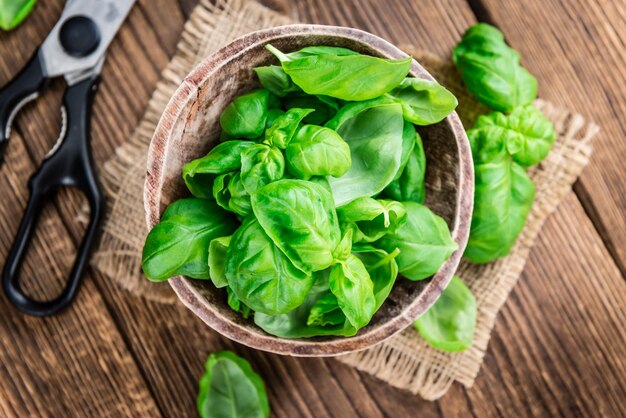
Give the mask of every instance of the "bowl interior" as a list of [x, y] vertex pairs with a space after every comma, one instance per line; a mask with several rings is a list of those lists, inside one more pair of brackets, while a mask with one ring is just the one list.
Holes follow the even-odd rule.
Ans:
[[[402, 58], [406, 55], [385, 41], [367, 33], [350, 29], [307, 25], [298, 25], [258, 32], [238, 39], [203, 62], [188, 76], [166, 109], [150, 149], [146, 195], [149, 227], [153, 226], [169, 203], [188, 194], [181, 178], [181, 169], [186, 162], [204, 155], [217, 144], [220, 132], [219, 117], [223, 109], [237, 96], [259, 86], [253, 67], [278, 63], [263, 46], [269, 42], [280, 50], [289, 52], [306, 46], [323, 45], [346, 47], [365, 54], [393, 58]], [[210, 325], [230, 338], [264, 350], [297, 355], [330, 355], [366, 348], [402, 329], [430, 306], [448, 282], [457, 265], [460, 254], [454, 254], [435, 277], [416, 283], [399, 277], [389, 298], [367, 326], [354, 338], [324, 337], [302, 340], [283, 340], [266, 334], [255, 325], [251, 319], [246, 320], [227, 306], [225, 289], [216, 289], [210, 282], [177, 278], [170, 282], [184, 303]], [[462, 159], [465, 137], [458, 118], [454, 115], [438, 124], [418, 129], [422, 137], [427, 159], [426, 183], [427, 195], [426, 205], [446, 220], [462, 253], [467, 237], [467, 216], [460, 216], [460, 209], [466, 199], [460, 197], [462, 178], [467, 170], [467, 162]], [[433, 79], [415, 60], [411, 70], [412, 76]]]

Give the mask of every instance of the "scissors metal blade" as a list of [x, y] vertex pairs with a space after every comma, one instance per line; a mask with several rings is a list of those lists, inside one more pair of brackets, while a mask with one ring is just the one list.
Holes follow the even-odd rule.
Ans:
[[[136, 0], [69, 0], [66, 5], [59, 20], [53, 28], [40, 48], [40, 53], [44, 63], [44, 69], [46, 77], [51, 78], [72, 73], [79, 73], [88, 71], [93, 68], [97, 70], [106, 51]], [[78, 16], [90, 17], [99, 29], [100, 41], [96, 49], [85, 57], [75, 57], [66, 52], [60, 42], [59, 35], [62, 26], [69, 19]]]

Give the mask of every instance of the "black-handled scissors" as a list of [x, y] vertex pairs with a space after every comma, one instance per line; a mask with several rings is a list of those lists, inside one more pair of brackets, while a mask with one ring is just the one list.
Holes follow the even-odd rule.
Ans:
[[[104, 213], [104, 200], [98, 184], [93, 166], [89, 142], [90, 122], [93, 98], [98, 85], [106, 50], [136, 0], [69, 0], [59, 20], [43, 43], [23, 70], [12, 80], [0, 90], [0, 165], [2, 161], [2, 151], [6, 146], [14, 116], [25, 103], [36, 98], [51, 78], [63, 76], [67, 83], [61, 110], [63, 125], [59, 139], [28, 182], [30, 197], [13, 245], [9, 252], [3, 272], [3, 288], [12, 304], [23, 313], [39, 316], [51, 315], [70, 305], [77, 292]], [[50, 301], [37, 301], [26, 295], [21, 289], [19, 275], [25, 252], [44, 204], [62, 186], [75, 187], [86, 196], [90, 207], [90, 219], [65, 288], [59, 296]]]

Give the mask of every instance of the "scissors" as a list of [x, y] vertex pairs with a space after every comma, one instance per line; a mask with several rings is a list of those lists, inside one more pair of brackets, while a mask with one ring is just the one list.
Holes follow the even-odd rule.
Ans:
[[[76, 295], [104, 213], [104, 200], [94, 171], [89, 142], [90, 122], [93, 99], [99, 83], [106, 50], [134, 4], [135, 0], [68, 0], [59, 20], [34, 55], [20, 73], [0, 90], [0, 162], [10, 134], [12, 122], [17, 112], [28, 102], [37, 98], [50, 79], [63, 76], [67, 84], [61, 108], [62, 128], [58, 140], [46, 156], [40, 166], [28, 181], [30, 196], [14, 242], [9, 252], [3, 272], [3, 288], [10, 302], [18, 309], [27, 314], [38, 316], [52, 315], [67, 307]], [[25, 253], [45, 201], [62, 186], [75, 187], [86, 196], [90, 209], [90, 218], [65, 287], [61, 294], [52, 300], [38, 301], [31, 298], [22, 291], [19, 280], [19, 273]]]

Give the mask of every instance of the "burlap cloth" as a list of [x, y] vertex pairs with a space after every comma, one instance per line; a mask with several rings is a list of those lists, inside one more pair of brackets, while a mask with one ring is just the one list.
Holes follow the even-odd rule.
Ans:
[[[470, 388], [477, 375], [485, 353], [496, 316], [520, 276], [531, 248], [544, 221], [567, 193], [589, 159], [591, 152], [591, 140], [598, 130], [597, 126], [584, 120], [582, 116], [558, 109], [545, 101], [537, 100], [535, 104], [554, 122], [558, 136], [553, 149], [545, 161], [530, 170], [530, 175], [536, 186], [536, 200], [525, 227], [510, 256], [482, 267], [462, 261], [458, 274], [471, 289], [477, 299], [478, 313], [473, 347], [461, 353], [451, 354], [432, 349], [412, 327], [373, 348], [354, 354], [339, 356], [338, 360], [376, 376], [394, 386], [405, 389], [431, 400], [441, 397], [455, 380]], [[100, 244], [91, 261], [94, 267], [132, 293], [168, 304], [177, 299], [167, 284], [156, 285], [148, 282], [141, 273], [140, 254], [147, 231], [142, 200], [148, 146], [163, 109], [180, 82], [197, 63], [233, 39], [250, 31], [291, 23], [290, 19], [251, 1], [241, 0], [218, 0], [216, 4], [202, 0], [186, 24], [175, 56], [164, 71], [142, 121], [128, 141], [117, 149], [115, 155], [106, 164], [102, 179], [109, 198], [108, 214]], [[472, 126], [476, 116], [488, 110], [475, 102], [462, 87], [458, 74], [451, 63], [407, 46], [401, 46], [421, 63], [444, 85], [456, 94], [459, 100], [458, 112], [466, 126]]]

